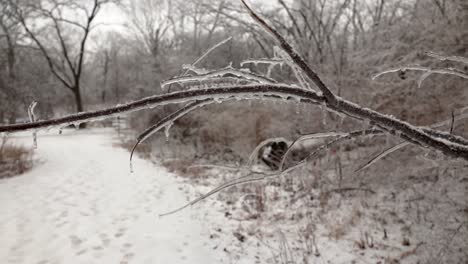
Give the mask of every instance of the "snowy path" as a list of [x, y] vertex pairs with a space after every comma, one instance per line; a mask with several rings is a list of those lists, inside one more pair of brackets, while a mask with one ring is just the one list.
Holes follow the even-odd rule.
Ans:
[[[16, 178], [0, 180], [0, 263], [53, 264], [58, 263], [221, 263], [222, 256], [210, 246], [208, 225], [199, 212], [200, 208], [189, 209], [175, 215], [159, 218], [158, 214], [174, 208], [187, 201], [187, 186], [177, 180], [163, 169], [137, 158], [135, 164], [136, 172], [130, 175], [128, 162], [129, 153], [121, 149], [112, 147], [112, 134], [100, 130], [88, 132], [72, 132], [62, 135], [51, 134], [40, 136], [35, 156], [44, 161], [29, 172]], [[25, 136], [17, 139], [30, 147], [32, 139]]]

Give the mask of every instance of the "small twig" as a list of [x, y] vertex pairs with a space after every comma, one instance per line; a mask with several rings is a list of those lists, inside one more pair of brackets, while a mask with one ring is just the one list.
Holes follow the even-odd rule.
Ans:
[[417, 71], [422, 71], [426, 73], [423, 76], [419, 81], [419, 85], [421, 84], [424, 79], [425, 79], [431, 74], [435, 73], [440, 74], [444, 74], [453, 75], [466, 79], [468, 79], [468, 75], [464, 73], [454, 69], [436, 68], [431, 68], [419, 66], [402, 66], [404, 67], [399, 67], [386, 70], [376, 74], [372, 76], [372, 80], [374, 80], [379, 77], [386, 74], [391, 73], [404, 71], [408, 70]]
[[[191, 64], [194, 66], [195, 66], [208, 56], [209, 54], [218, 48], [225, 44], [231, 40], [232, 40], [232, 36], [229, 36], [229, 37], [223, 40], [215, 45], [209, 49], [193, 63]], [[186, 72], [185, 74], [187, 74]]]
[[159, 215], [160, 217], [165, 216], [173, 214], [183, 210], [184, 209], [190, 206], [192, 206], [205, 199], [221, 191], [230, 187], [248, 183], [264, 180], [267, 178], [267, 174], [261, 175], [263, 176], [251, 177], [251, 176], [259, 173], [249, 173], [249, 174], [227, 182], [215, 188], [207, 193], [184, 205], [176, 209]]
[[455, 121], [455, 117], [454, 112], [452, 109], [451, 116], [452, 120], [451, 121], [450, 130], [450, 134], [453, 134], [454, 125]]
[[[435, 124], [430, 127], [433, 128], [440, 128], [445, 126], [449, 124], [450, 121], [451, 130], [450, 128], [450, 134], [448, 135], [441, 132], [439, 133], [435, 130], [429, 130], [425, 131], [432, 135], [449, 140], [453, 141], [459, 144], [466, 145], [468, 143], [465, 138], [458, 137], [451, 135], [453, 131], [453, 125], [456, 120], [462, 120], [468, 118], [468, 114], [463, 114], [458, 116], [454, 116], [454, 111], [452, 111], [452, 118]], [[393, 146], [388, 148], [384, 150], [361, 166], [355, 171], [356, 173], [368, 168], [375, 163], [380, 160], [392, 153], [398, 150], [410, 145], [410, 142], [406, 141]]]
[[447, 56], [435, 53], [436, 52], [432, 52], [428, 51], [430, 52], [425, 52], [426, 55], [437, 59], [443, 61], [449, 61], [460, 62], [466, 64], [468, 64], [468, 59], [463, 57], [457, 56]]
[[251, 80], [260, 83], [268, 83], [270, 84], [277, 83], [275, 80], [262, 76], [246, 71], [237, 70], [229, 66], [226, 68], [209, 72], [205, 74], [190, 76], [185, 76], [173, 78], [162, 83], [161, 82], [161, 87], [165, 87], [172, 84], [178, 83], [182, 83], [198, 81], [202, 82], [206, 81], [210, 81], [211, 78], [216, 77], [221, 77], [227, 75], [232, 75], [236, 76], [241, 79]]

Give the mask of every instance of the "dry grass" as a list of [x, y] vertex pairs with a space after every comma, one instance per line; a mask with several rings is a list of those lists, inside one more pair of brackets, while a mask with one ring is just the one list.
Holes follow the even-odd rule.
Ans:
[[[152, 150], [151, 149], [151, 145], [146, 143], [141, 143], [135, 151], [135, 153], [144, 159], [150, 159]], [[134, 140], [123, 139], [113, 144], [113, 147], [118, 147], [123, 148], [129, 151], [130, 152], [133, 148], [135, 144]]]
[[32, 157], [33, 151], [23, 146], [8, 143], [6, 138], [2, 138], [0, 141], [0, 179], [5, 178], [16, 176], [22, 174], [32, 168], [33, 164]]
[[163, 166], [167, 168], [168, 170], [169, 171], [174, 173], [178, 175], [178, 176], [190, 178], [190, 179], [195, 180], [195, 183], [201, 183], [196, 181], [203, 179], [204, 179], [208, 176], [207, 171], [207, 169], [202, 167], [191, 167], [194, 163], [194, 161], [190, 159], [177, 159], [175, 160], [168, 160], [163, 162]]
[[[201, 167], [194, 167], [193, 165], [195, 164], [193, 159], [174, 159], [172, 160], [163, 160], [162, 164], [168, 171], [176, 174], [179, 176], [189, 178], [196, 184], [206, 184], [205, 180], [208, 176], [208, 169]], [[151, 157], [152, 149], [151, 144], [144, 142], [142, 142], [135, 151], [135, 152], [139, 157], [147, 160], [151, 160], [152, 156]], [[125, 139], [121, 138], [118, 142], [114, 143], [113, 146], [123, 148], [129, 151], [129, 152], [133, 149], [135, 142], [134, 140]]]

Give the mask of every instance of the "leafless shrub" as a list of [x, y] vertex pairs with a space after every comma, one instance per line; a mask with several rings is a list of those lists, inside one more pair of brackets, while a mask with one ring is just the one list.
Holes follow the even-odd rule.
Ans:
[[0, 138], [0, 178], [6, 178], [11, 177], [22, 174], [32, 168], [33, 163], [32, 159], [33, 151], [22, 146], [16, 145], [12, 143], [7, 142], [8, 140], [6, 136]]

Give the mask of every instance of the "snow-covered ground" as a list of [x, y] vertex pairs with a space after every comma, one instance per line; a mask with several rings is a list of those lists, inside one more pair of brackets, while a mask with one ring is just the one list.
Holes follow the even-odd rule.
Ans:
[[[128, 152], [119, 146], [119, 141], [112, 130], [95, 129], [83, 131], [67, 130], [60, 136], [56, 130], [38, 136], [38, 148], [35, 152], [36, 166], [30, 171], [17, 177], [0, 180], [0, 263], [52, 264], [57, 263], [269, 263], [419, 263], [462, 263], [466, 258], [466, 206], [466, 168], [460, 165], [447, 167], [442, 171], [438, 166], [448, 163], [443, 160], [431, 167], [431, 163], [423, 162], [414, 169], [414, 175], [406, 179], [405, 166], [397, 166], [388, 161], [372, 174], [343, 178], [343, 186], [360, 187], [360, 192], [333, 192], [333, 174], [319, 172], [312, 163], [311, 170], [298, 173], [294, 177], [233, 187], [194, 206], [164, 217], [158, 216], [181, 206], [207, 192], [220, 183], [238, 175], [215, 169], [208, 172], [184, 171], [180, 162], [170, 166], [179, 176], [169, 172], [164, 168], [136, 157], [133, 162], [135, 173], [130, 173]], [[21, 134], [12, 139], [17, 143], [32, 147], [31, 134]], [[394, 170], [390, 178], [386, 172]], [[368, 187], [374, 191], [361, 191]], [[358, 184], [360, 178], [366, 185]]]
[[[225, 247], [219, 246], [220, 242], [213, 239], [213, 227], [207, 219], [209, 211], [214, 208], [199, 206], [187, 209], [174, 215], [159, 217], [158, 215], [169, 211], [194, 198], [193, 189], [162, 168], [138, 158], [134, 159], [135, 173], [131, 174], [129, 170], [129, 154], [124, 150], [113, 146], [114, 139], [111, 130], [92, 130], [88, 131], [68, 131], [59, 136], [57, 132], [48, 132], [39, 135], [35, 158], [40, 162], [30, 171], [17, 177], [0, 180], [0, 263], [51, 264], [56, 263], [232, 263]], [[33, 138], [28, 134], [14, 137], [16, 141], [31, 146]], [[254, 261], [243, 260], [250, 264]]]

